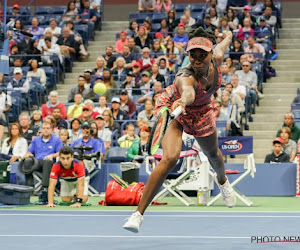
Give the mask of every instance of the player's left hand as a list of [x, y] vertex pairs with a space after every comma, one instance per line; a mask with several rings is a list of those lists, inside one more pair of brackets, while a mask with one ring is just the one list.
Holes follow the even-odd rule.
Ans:
[[70, 206], [70, 207], [75, 208], [81, 207], [81, 203], [75, 203], [71, 205]]
[[223, 35], [224, 40], [226, 37], [232, 38], [232, 33], [229, 29], [228, 31], [226, 30], [222, 32], [224, 33], [222, 33]]

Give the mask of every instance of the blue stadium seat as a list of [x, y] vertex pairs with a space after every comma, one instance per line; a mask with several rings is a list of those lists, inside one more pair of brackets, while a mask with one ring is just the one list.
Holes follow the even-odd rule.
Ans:
[[86, 25], [75, 25], [75, 29], [82, 37], [84, 45], [85, 44], [87, 44], [89, 39], [88, 28], [88, 26]]
[[197, 20], [195, 21], [199, 20], [202, 20], [203, 16], [203, 12], [191, 12], [191, 17], [195, 19]]
[[129, 20], [136, 20], [137, 18], [137, 13], [130, 13], [129, 16]]
[[65, 13], [65, 12], [67, 8], [66, 6], [57, 6], [53, 8], [52, 13], [55, 14], [61, 14]]
[[45, 15], [52, 14], [52, 7], [46, 6], [42, 6], [44, 7], [38, 7], [36, 11], [35, 15]]
[[139, 23], [143, 23], [144, 20], [148, 19], [152, 20], [153, 13], [137, 13], [136, 21]]
[[160, 23], [156, 23], [152, 24], [152, 32], [156, 32], [160, 30], [161, 28], [161, 27]]
[[182, 12], [186, 9], [190, 8], [190, 5], [188, 4], [176, 4], [174, 8], [175, 8], [176, 12]]
[[300, 119], [295, 119], [294, 121], [296, 126], [299, 127], [300, 127]]
[[205, 4], [195, 4], [191, 5], [191, 12], [202, 12], [205, 8]]
[[162, 19], [166, 17], [166, 14], [165, 13], [157, 12], [159, 13], [154, 13], [152, 17], [152, 21], [153, 25], [155, 23], [160, 23]]
[[293, 110], [292, 112], [294, 116], [295, 119], [300, 119], [300, 110]]
[[226, 121], [223, 121], [219, 120], [221, 121], [216, 121], [216, 125], [218, 133], [218, 137], [224, 137], [228, 134], [227, 133], [226, 129], [227, 123]]
[[22, 108], [22, 104], [21, 93], [20, 91], [12, 91], [10, 95], [11, 97], [12, 105], [6, 117], [7, 118], [7, 122], [11, 123], [12, 122], [18, 121], [18, 118], [21, 113]]
[[109, 149], [108, 154], [108, 163], [117, 163], [124, 162], [128, 161], [128, 159], [126, 155], [128, 150], [128, 148], [113, 147]]

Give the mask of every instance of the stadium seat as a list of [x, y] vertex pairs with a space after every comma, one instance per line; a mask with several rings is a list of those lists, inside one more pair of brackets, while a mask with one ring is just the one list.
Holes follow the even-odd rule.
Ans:
[[157, 12], [159, 13], [154, 13], [152, 17], [152, 21], [153, 25], [155, 23], [160, 23], [162, 19], [166, 17], [166, 14], [165, 13]]
[[7, 115], [7, 122], [9, 122], [9, 123], [18, 121], [18, 118], [21, 113], [22, 108], [22, 104], [21, 93], [20, 91], [13, 91], [10, 93], [12, 104], [12, 105]]
[[77, 32], [82, 36], [83, 42], [84, 44], [88, 44], [89, 37], [88, 32], [88, 26], [86, 25], [75, 25], [75, 27], [74, 27]]
[[144, 20], [149, 19], [151, 20], [153, 15], [153, 13], [137, 13], [136, 20], [138, 23], [143, 23]]
[[227, 133], [226, 126], [227, 126], [227, 122], [225, 121], [218, 120], [217, 122], [216, 120], [216, 125], [218, 133], [218, 137], [226, 137]]
[[52, 8], [48, 6], [44, 6], [42, 7], [38, 7], [35, 13], [35, 15], [45, 15], [52, 14]]
[[57, 6], [53, 8], [52, 13], [55, 14], [60, 14], [60, 15], [64, 14], [67, 8], [66, 6]]
[[202, 12], [205, 8], [205, 4], [195, 4], [191, 5], [191, 12]]
[[182, 12], [186, 9], [190, 8], [190, 5], [188, 4], [176, 4], [175, 7], [174, 6], [176, 12]]
[[161, 27], [160, 23], [156, 23], [152, 24], [152, 31], [154, 32], [158, 32], [161, 28]]

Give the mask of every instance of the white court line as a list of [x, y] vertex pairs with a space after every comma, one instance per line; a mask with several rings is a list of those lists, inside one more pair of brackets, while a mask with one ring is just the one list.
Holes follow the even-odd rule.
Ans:
[[[300, 218], [300, 215], [183, 215], [168, 215], [170, 214], [162, 215], [147, 214], [145, 217], [153, 217], [184, 218], [197, 218], [195, 217], [202, 218]], [[104, 214], [96, 215], [98, 214], [93, 215], [83, 214], [32, 214], [34, 213], [27, 214], [23, 213], [17, 214], [14, 213], [10, 214], [0, 214], [0, 216], [29, 216], [50, 217], [123, 217], [127, 215], [121, 214]]]
[[19, 235], [15, 234], [17, 235], [0, 235], [0, 237], [40, 237], [69, 238], [149, 238], [176, 239], [250, 239], [250, 236], [246, 237], [246, 236], [198, 236], [192, 236], [174, 235], [170, 236], [166, 235], [166, 236], [159, 235], [155, 236], [149, 235], [151, 236], [135, 235]]

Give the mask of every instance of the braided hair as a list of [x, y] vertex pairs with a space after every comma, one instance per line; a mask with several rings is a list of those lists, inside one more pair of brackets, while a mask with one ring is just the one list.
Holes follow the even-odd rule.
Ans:
[[216, 39], [214, 34], [210, 29], [206, 30], [203, 29], [203, 27], [198, 27], [198, 28], [191, 30], [188, 35], [189, 39], [191, 39], [195, 37], [203, 37], [208, 39], [214, 44], [216, 44]]

